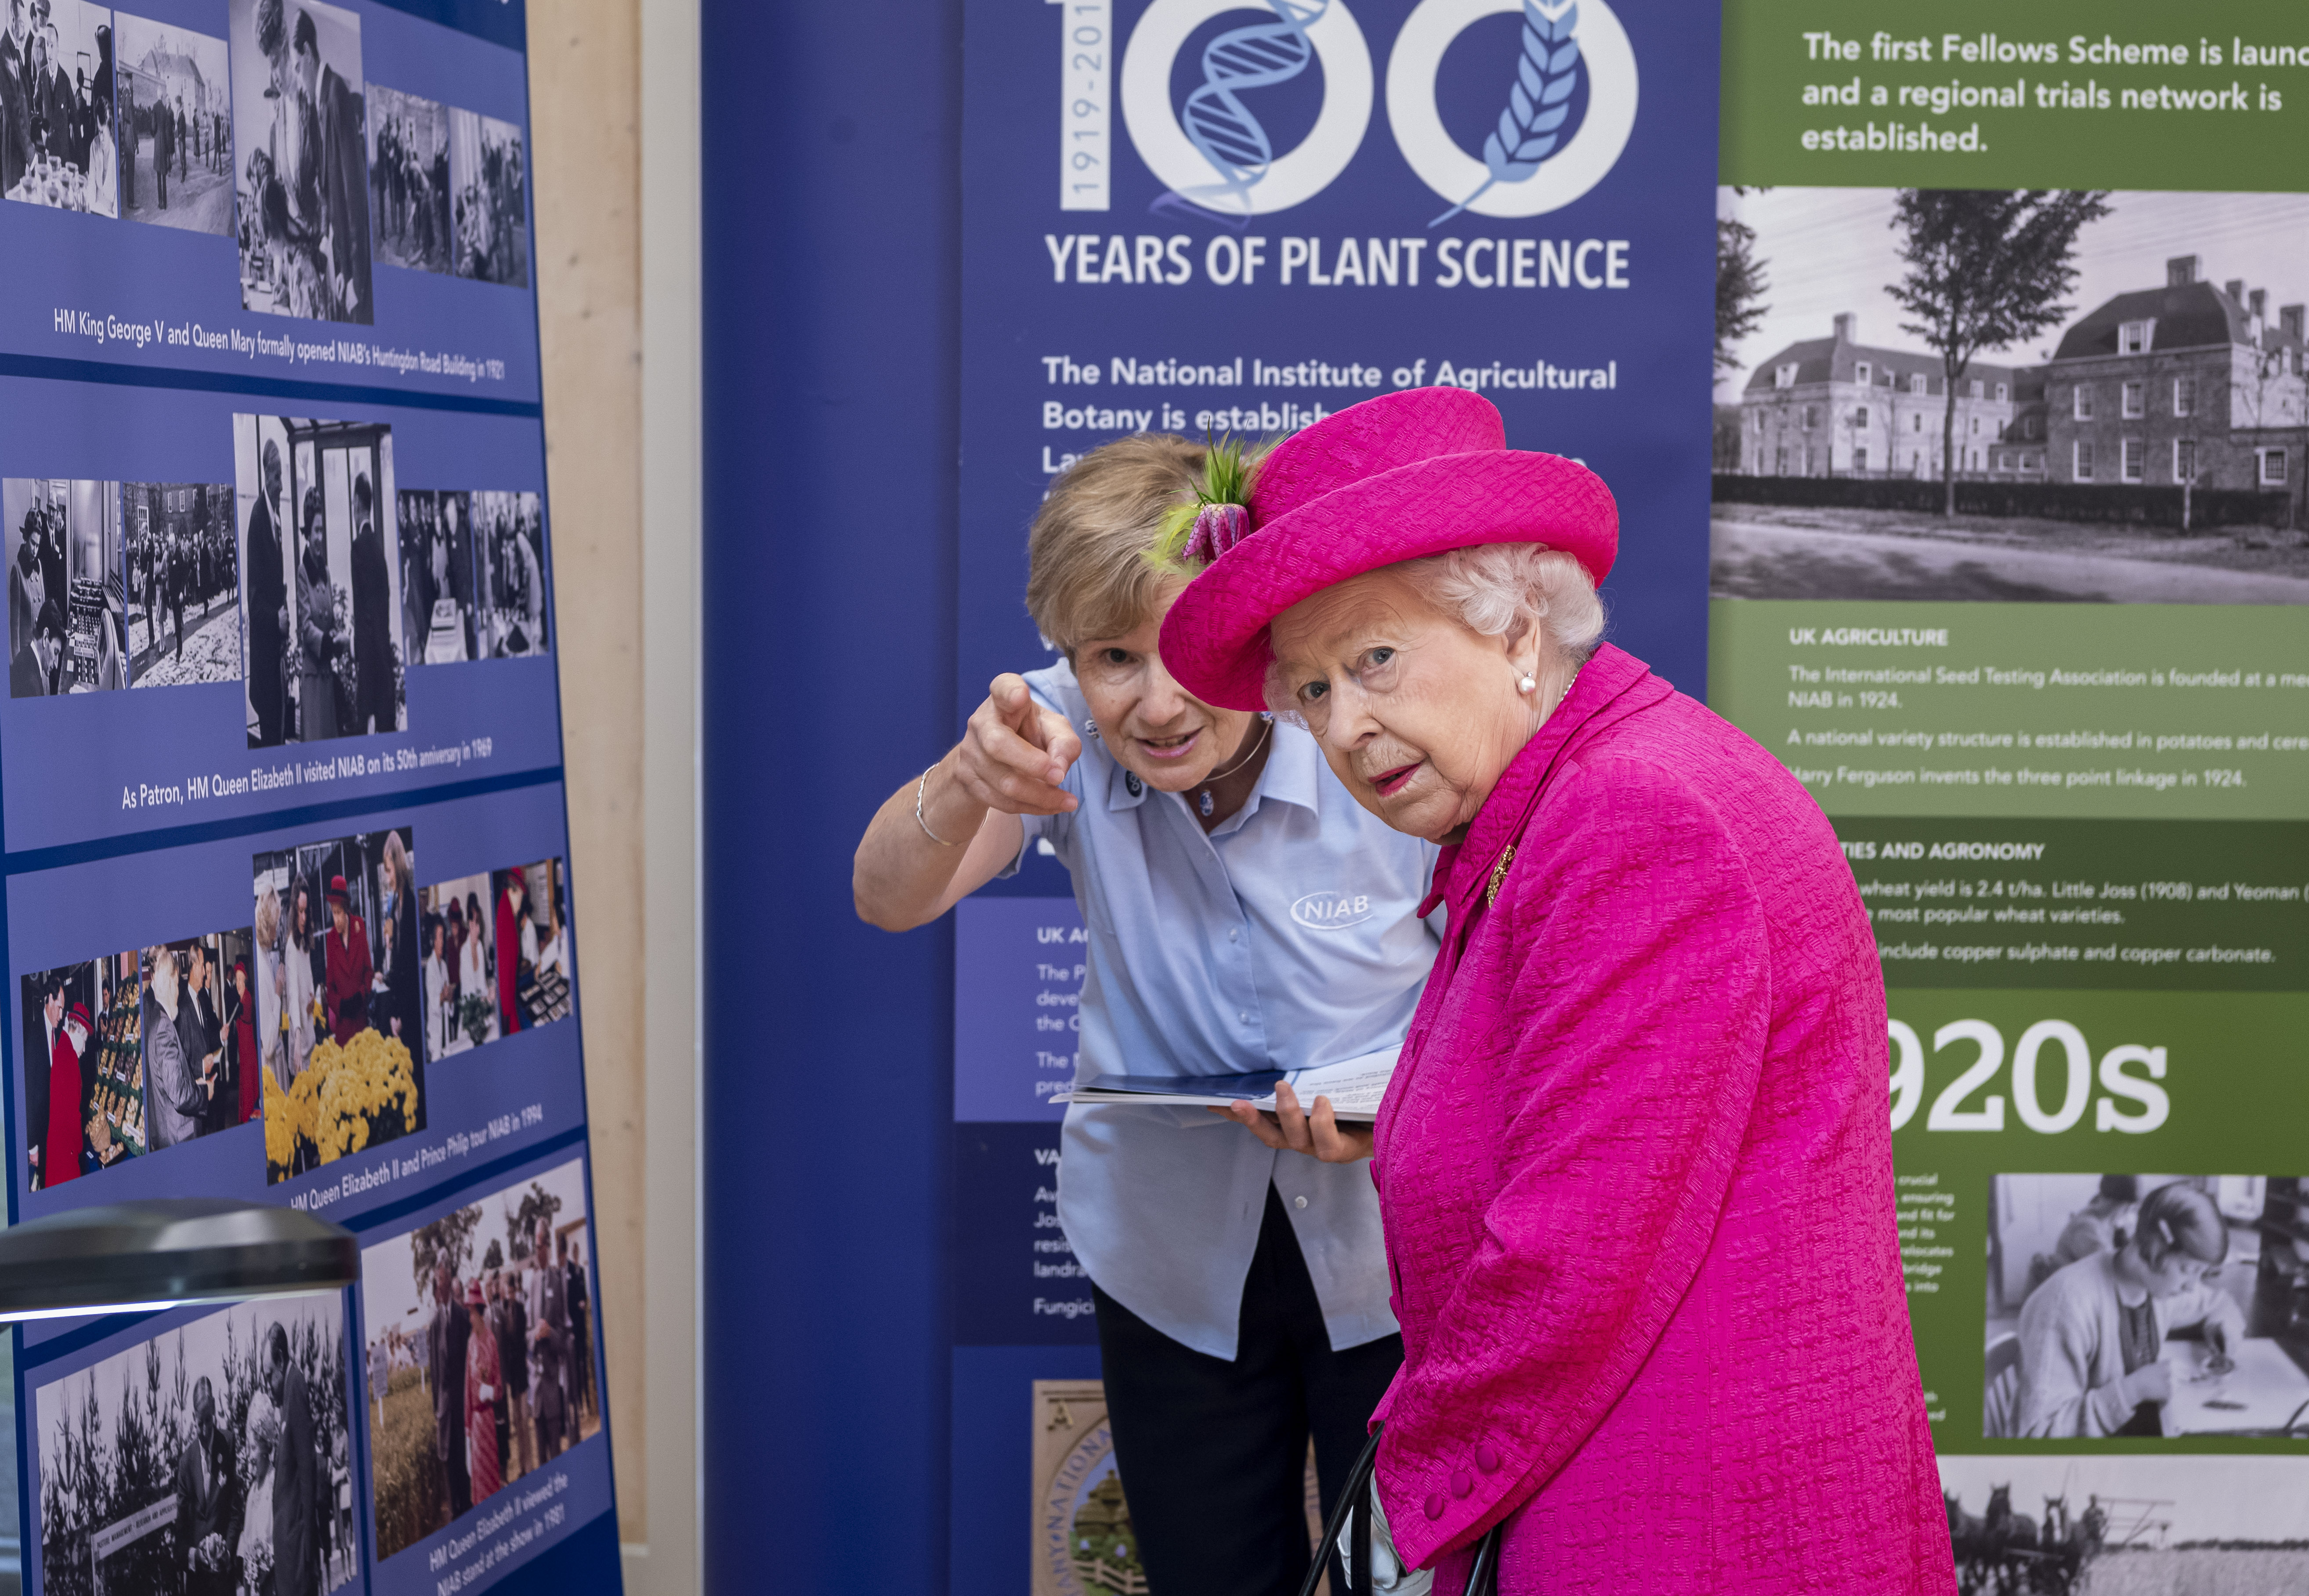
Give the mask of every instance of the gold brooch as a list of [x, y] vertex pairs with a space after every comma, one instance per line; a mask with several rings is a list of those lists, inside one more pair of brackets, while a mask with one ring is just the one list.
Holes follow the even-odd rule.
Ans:
[[1503, 882], [1515, 857], [1515, 848], [1510, 844], [1503, 852], [1491, 875], [1485, 892], [1485, 901], [1487, 908], [1494, 904]]

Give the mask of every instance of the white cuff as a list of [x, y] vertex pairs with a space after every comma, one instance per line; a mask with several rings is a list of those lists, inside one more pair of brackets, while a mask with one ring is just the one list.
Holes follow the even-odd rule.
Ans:
[[[1397, 1554], [1375, 1479], [1370, 1488], [1369, 1505], [1371, 1515], [1371, 1567], [1372, 1589], [1392, 1596], [1429, 1596], [1433, 1582], [1433, 1571], [1404, 1569]], [[1352, 1574], [1353, 1564], [1351, 1526], [1343, 1526], [1337, 1544], [1340, 1557]]]

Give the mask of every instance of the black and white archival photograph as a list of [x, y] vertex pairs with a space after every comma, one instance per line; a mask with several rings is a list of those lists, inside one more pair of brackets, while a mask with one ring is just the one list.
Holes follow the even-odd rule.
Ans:
[[333, 1294], [240, 1305], [187, 1323], [39, 1388], [34, 1399], [40, 1590], [56, 1596], [134, 1592], [314, 1596], [344, 1586], [357, 1573], [360, 1550], [351, 1505], [343, 1295]]
[[1983, 1435], [1990, 1439], [2294, 1436], [2309, 1404], [2309, 1376], [2288, 1350], [2309, 1336], [2309, 1255], [2288, 1237], [2301, 1228], [2309, 1190], [2294, 1177], [2123, 1174], [2003, 1174], [1993, 1178], [1985, 1328]]
[[244, 309], [365, 325], [374, 321], [364, 87], [359, 15], [351, 11], [312, 0], [231, 0], [229, 6], [238, 244]]
[[447, 274], [453, 270], [448, 109], [444, 105], [387, 88], [373, 87], [368, 94], [368, 160], [376, 258], [385, 263]]
[[267, 746], [406, 729], [397, 518], [386, 511], [394, 501], [391, 431], [385, 425], [240, 414], [235, 417], [236, 506], [250, 746]]
[[2309, 196], [2257, 194], [1725, 188], [1719, 194], [1712, 589], [1717, 599], [2233, 603], [2309, 603], [2309, 500], [2305, 500], [2309, 274], [2297, 243], [2309, 223]]
[[11, 478], [0, 482], [0, 522], [4, 522], [8, 568], [12, 698], [112, 690], [127, 686], [125, 607], [121, 576], [121, 534], [116, 484], [93, 480]]
[[232, 233], [232, 134], [226, 42], [223, 39], [123, 13], [117, 22], [120, 62], [117, 95], [121, 148], [119, 213], [124, 219], [220, 236]]
[[485, 614], [483, 646], [489, 658], [516, 658], [549, 651], [545, 539], [540, 496], [533, 492], [480, 492], [471, 494], [475, 556], [481, 567]]
[[2268, 1454], [2174, 1455], [2132, 1454], [1952, 1455], [1943, 1450], [1938, 1462], [1961, 1592], [2071, 1592], [2088, 1596], [2272, 1596], [2309, 1587], [2309, 1552], [2302, 1533], [2302, 1504], [2309, 1499], [2309, 1459]]
[[0, 138], [0, 185], [10, 200], [107, 217], [117, 215], [113, 17], [109, 9], [74, 0], [30, 0], [28, 6], [8, 0], [0, 8], [7, 19], [8, 44], [16, 51], [11, 72], [22, 72], [21, 87], [10, 84], [8, 114], [15, 116], [21, 92], [25, 132]]
[[232, 529], [233, 489], [227, 484], [125, 483], [120, 489], [125, 541], [131, 686], [137, 687], [237, 680], [242, 673], [237, 556]]
[[459, 108], [450, 113], [452, 153], [451, 174], [455, 201], [456, 275], [521, 288], [528, 285], [529, 238], [524, 142], [519, 126]]
[[454, 663], [481, 658], [476, 629], [479, 611], [474, 599], [471, 495], [454, 490], [402, 490], [397, 495], [404, 625], [403, 657], [413, 664]]

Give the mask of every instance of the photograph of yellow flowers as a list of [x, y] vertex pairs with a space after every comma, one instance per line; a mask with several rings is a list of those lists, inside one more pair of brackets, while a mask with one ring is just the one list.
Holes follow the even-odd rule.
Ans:
[[258, 1031], [263, 1040], [263, 1098], [268, 1183], [278, 1183], [334, 1160], [423, 1129], [426, 1121], [413, 837], [406, 827], [307, 843], [254, 858], [254, 975]]

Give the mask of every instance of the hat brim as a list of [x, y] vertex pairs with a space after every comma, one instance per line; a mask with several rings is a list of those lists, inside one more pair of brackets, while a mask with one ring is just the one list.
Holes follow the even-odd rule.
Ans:
[[1161, 652], [1166, 669], [1189, 693], [1218, 708], [1261, 710], [1271, 659], [1270, 622], [1297, 603], [1352, 577], [1405, 560], [1495, 543], [1536, 542], [1573, 556], [1597, 584], [1607, 575], [1617, 552], [1617, 507], [1603, 480], [1577, 462], [1535, 452], [1503, 450], [1431, 458], [1359, 480], [1276, 518], [1232, 548], [1192, 581], [1175, 601], [1161, 628]]

